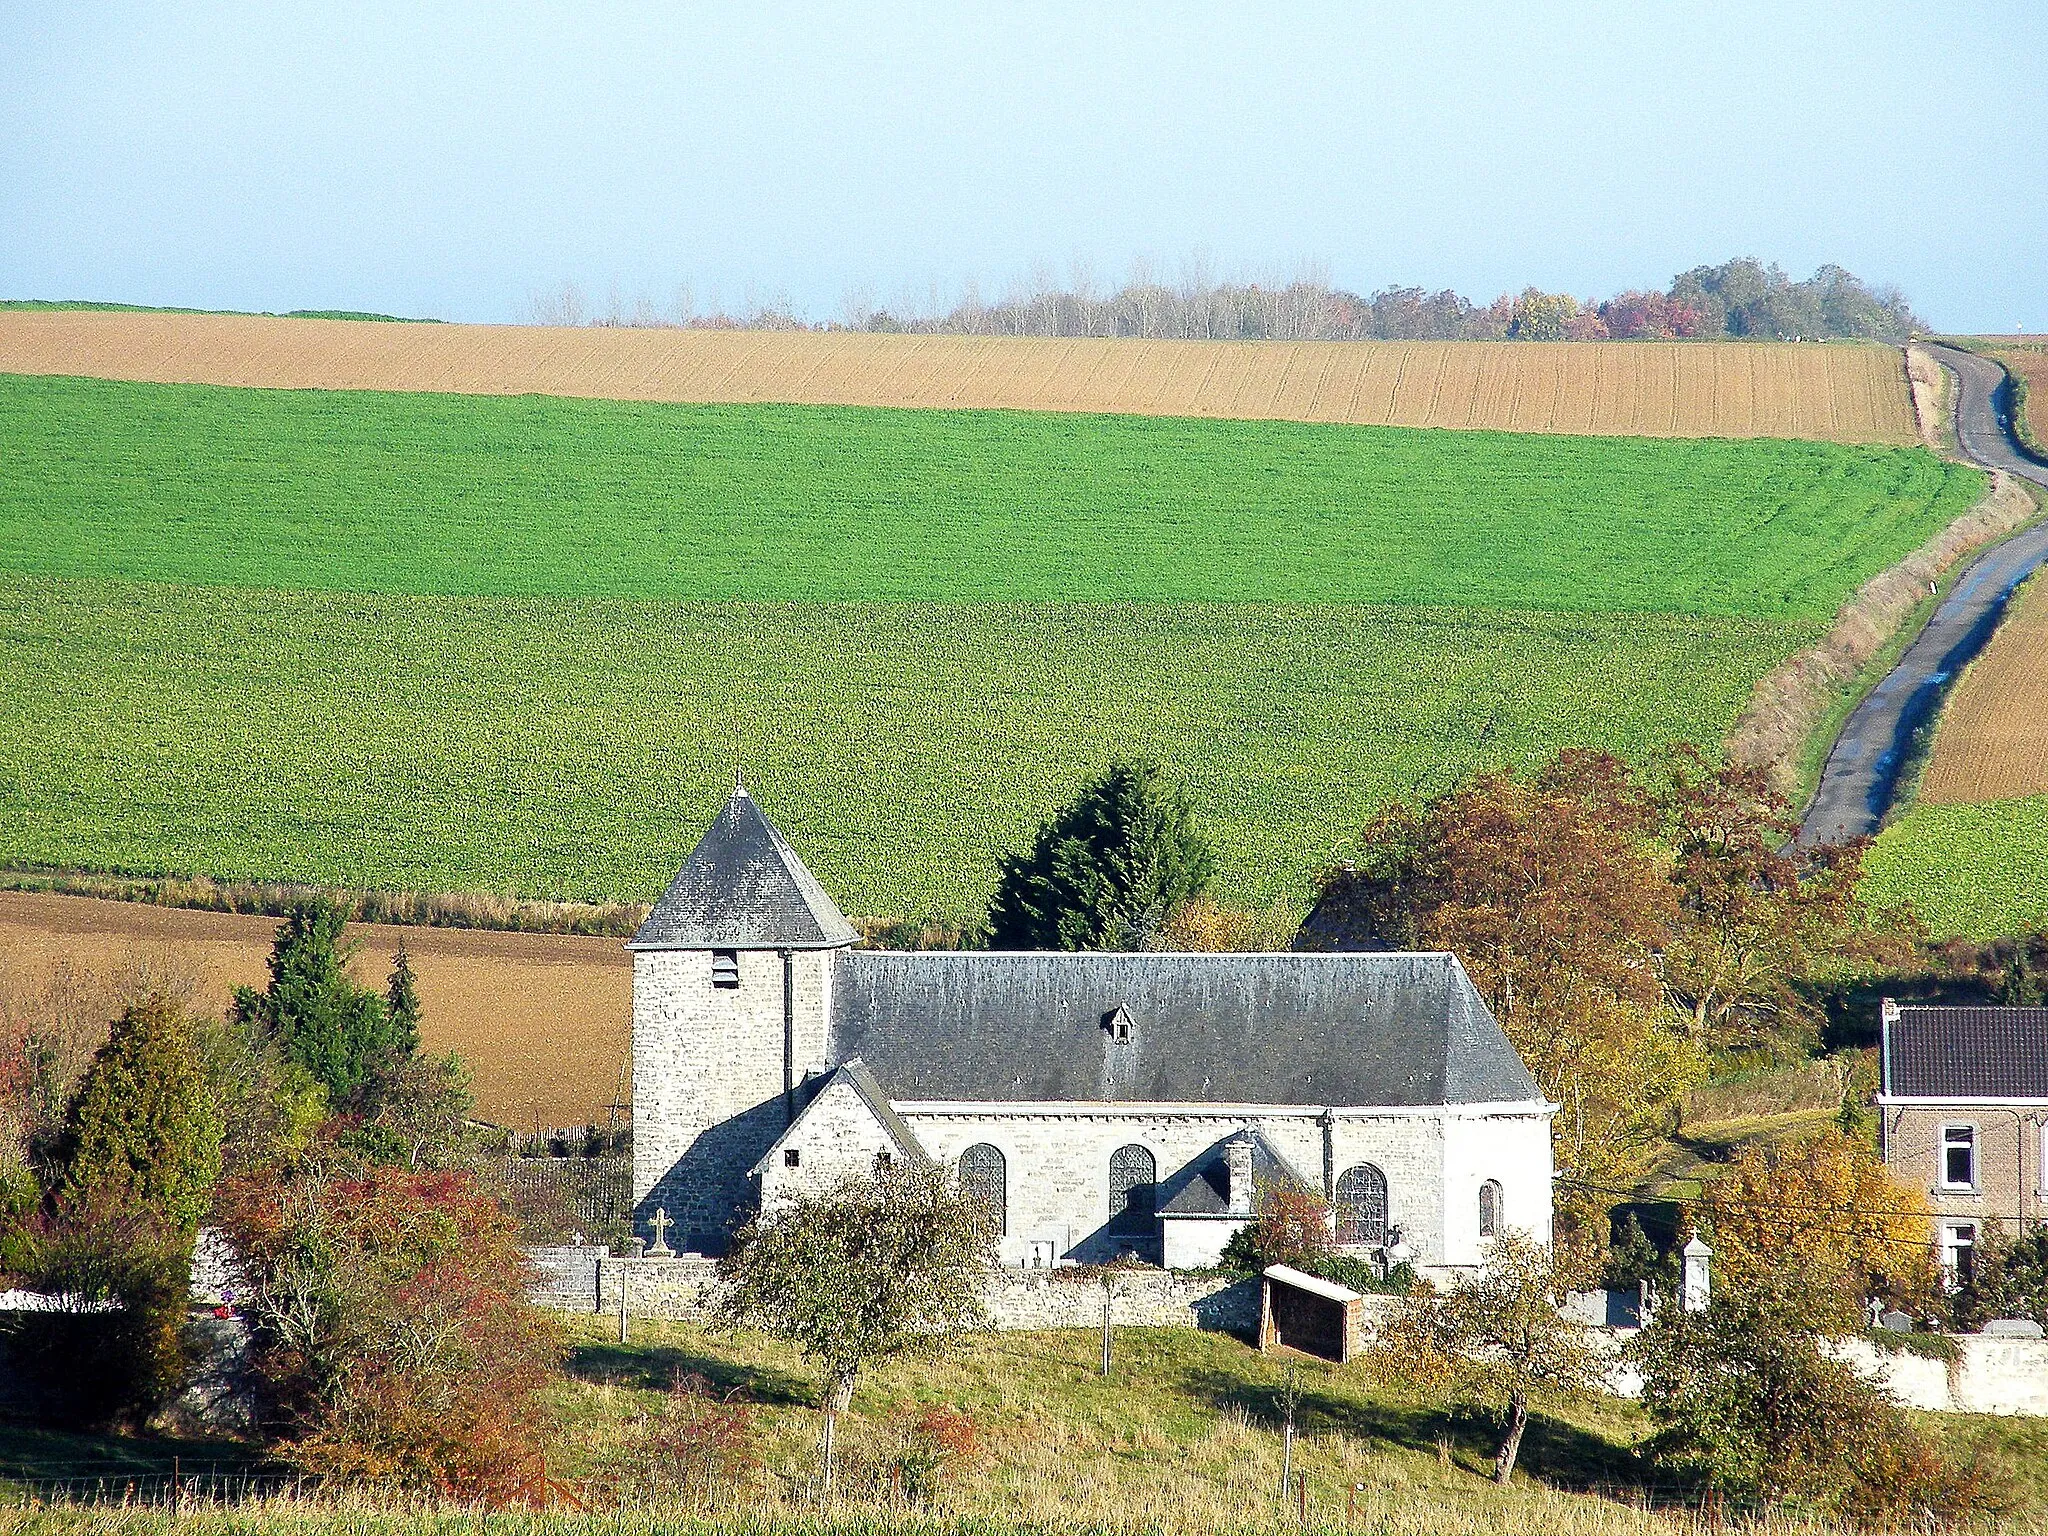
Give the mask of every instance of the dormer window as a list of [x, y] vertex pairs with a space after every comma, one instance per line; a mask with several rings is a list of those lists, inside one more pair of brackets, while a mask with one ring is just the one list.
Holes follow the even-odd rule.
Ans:
[[1127, 1009], [1120, 1005], [1103, 1017], [1103, 1030], [1112, 1043], [1128, 1043], [1132, 1036], [1133, 1021]]
[[711, 982], [715, 988], [736, 989], [741, 984], [738, 959], [736, 950], [713, 950], [711, 958]]
[[783, 1155], [784, 1166], [788, 1168], [796, 1168], [800, 1166], [800, 1149], [793, 1147], [785, 1149]]

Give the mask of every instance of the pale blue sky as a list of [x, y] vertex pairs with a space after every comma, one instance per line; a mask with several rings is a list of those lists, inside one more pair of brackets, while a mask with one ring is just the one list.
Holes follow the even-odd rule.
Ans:
[[885, 302], [973, 278], [991, 297], [1042, 262], [1063, 279], [1078, 258], [1108, 287], [1144, 257], [1169, 278], [1198, 250], [1225, 273], [1283, 275], [1309, 261], [1361, 292], [1395, 281], [1454, 287], [1483, 299], [1530, 282], [1585, 294], [1662, 284], [1679, 268], [1750, 253], [1805, 275], [1824, 260], [1903, 286], [1931, 323], [1958, 330], [2048, 326], [2048, 5], [2032, 0], [1527, 3], [1225, 4], [782, 5], [286, 4], [0, 5], [0, 294], [236, 308], [360, 308], [478, 320], [525, 319], [533, 293], [573, 279], [601, 302], [610, 289], [667, 303], [688, 282], [700, 303], [781, 296], [820, 319], [860, 289]]

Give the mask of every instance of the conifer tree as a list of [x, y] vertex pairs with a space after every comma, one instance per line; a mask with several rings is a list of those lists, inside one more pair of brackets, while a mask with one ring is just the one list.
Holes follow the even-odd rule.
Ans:
[[387, 987], [385, 1002], [392, 1046], [400, 1060], [410, 1059], [419, 1050], [421, 1010], [416, 990], [416, 977], [402, 937], [397, 947]]
[[1214, 852], [1194, 828], [1184, 793], [1166, 784], [1156, 764], [1140, 760], [1115, 764], [1041, 828], [1029, 853], [1005, 857], [989, 923], [989, 941], [998, 948], [1069, 950], [1145, 948], [1181, 904], [1202, 892], [1214, 872]]
[[384, 998], [355, 984], [345, 970], [350, 951], [340, 943], [347, 913], [330, 901], [315, 898], [292, 909], [279, 930], [269, 962], [271, 981], [265, 992], [239, 988], [235, 999], [238, 1018], [261, 1026], [287, 1056], [323, 1085], [335, 1106], [358, 1109], [373, 1100], [383, 1079], [411, 1056], [404, 1027], [393, 1023]]
[[153, 1222], [189, 1240], [206, 1211], [222, 1165], [223, 1121], [207, 1090], [189, 1022], [173, 1003], [158, 994], [126, 1010], [94, 1057], [69, 1108], [59, 1151], [58, 1197], [65, 1205], [117, 1218]]

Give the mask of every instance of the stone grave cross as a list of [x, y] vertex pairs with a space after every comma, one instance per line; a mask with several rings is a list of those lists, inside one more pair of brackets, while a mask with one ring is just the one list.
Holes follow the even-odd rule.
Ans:
[[672, 1224], [663, 1207], [657, 1207], [651, 1221], [655, 1241], [648, 1251], [650, 1257], [673, 1257], [673, 1251], [665, 1242], [665, 1232]]

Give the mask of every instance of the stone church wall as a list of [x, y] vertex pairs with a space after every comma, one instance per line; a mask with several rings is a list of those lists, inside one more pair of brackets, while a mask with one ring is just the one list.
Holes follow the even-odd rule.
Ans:
[[[638, 952], [634, 956], [634, 1188], [637, 1226], [644, 1234], [654, 1207], [664, 1207], [675, 1227], [671, 1241], [699, 1251], [719, 1252], [736, 1212], [754, 1201], [748, 1172], [786, 1125], [783, 1097], [784, 1041], [783, 960], [777, 951], [739, 951], [740, 987], [728, 989], [711, 985], [711, 953], [700, 950]], [[792, 956], [796, 1081], [823, 1066], [829, 954], [805, 950]]]

